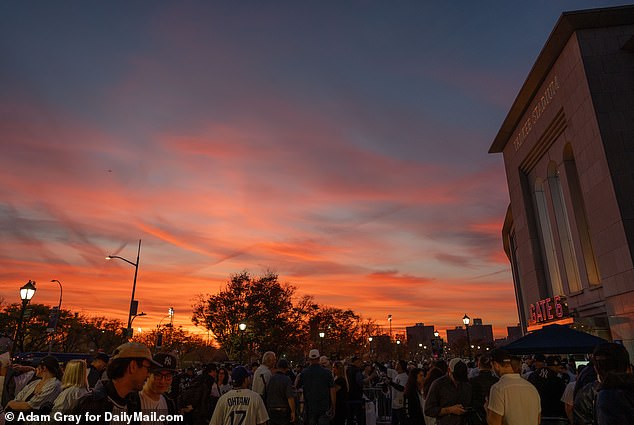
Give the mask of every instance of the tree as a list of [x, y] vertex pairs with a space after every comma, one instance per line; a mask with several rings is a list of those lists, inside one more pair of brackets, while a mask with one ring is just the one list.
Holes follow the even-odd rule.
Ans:
[[[21, 331], [22, 338], [19, 338], [17, 350], [21, 352], [38, 351], [48, 351], [48, 347], [51, 342], [53, 351], [66, 352], [88, 352], [102, 349], [107, 352], [111, 352], [119, 345], [124, 342], [123, 325], [122, 321], [100, 317], [89, 317], [63, 309], [61, 310], [56, 331], [52, 334], [47, 331], [51, 309], [49, 306], [31, 303], [27, 308]], [[12, 338], [15, 331], [22, 306], [18, 304], [9, 304], [0, 311], [1, 332]]]
[[[290, 350], [294, 345], [301, 344], [302, 337], [300, 316], [291, 302], [296, 288], [288, 284], [279, 283], [277, 274], [270, 272], [261, 277], [251, 276], [247, 270], [231, 276], [226, 288], [214, 295], [200, 296], [198, 301], [194, 306], [192, 321], [196, 326], [203, 326], [212, 332], [216, 340], [233, 360], [246, 351], [256, 354], [269, 350], [279, 353]], [[241, 322], [247, 325], [246, 331], [240, 331], [238, 327]]]
[[[180, 326], [172, 329], [168, 324], [159, 328], [134, 335], [133, 341], [143, 343], [152, 350], [156, 352], [169, 352], [175, 354], [183, 366], [183, 360], [187, 359], [191, 362], [197, 362], [201, 363], [213, 361], [223, 361], [227, 360], [226, 353], [210, 345], [201, 337], [185, 330]], [[159, 334], [161, 334], [161, 347], [158, 346]]]

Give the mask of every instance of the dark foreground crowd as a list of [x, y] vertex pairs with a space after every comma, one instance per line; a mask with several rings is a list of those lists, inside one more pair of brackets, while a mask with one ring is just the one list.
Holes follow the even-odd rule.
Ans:
[[[153, 425], [185, 424], [190, 425], [289, 425], [375, 425], [377, 418], [392, 425], [549, 425], [634, 425], [634, 379], [628, 353], [620, 344], [608, 343], [597, 346], [587, 366], [578, 368], [556, 356], [546, 357], [542, 355], [521, 359], [499, 349], [479, 357], [476, 364], [469, 364], [458, 358], [416, 364], [400, 361], [387, 363], [366, 362], [355, 356], [345, 362], [331, 362], [316, 350], [310, 350], [307, 364], [293, 370], [285, 359], [278, 360], [274, 352], [265, 352], [261, 364], [231, 367], [209, 363], [197, 371], [191, 368], [179, 372], [176, 357], [169, 353], [152, 354], [143, 344], [129, 342], [118, 347], [111, 357], [100, 352], [89, 365], [83, 360], [71, 360], [62, 369], [56, 358], [49, 356], [42, 359], [35, 367], [11, 365], [7, 355], [1, 356], [0, 391], [0, 425], [23, 424], [83, 423]], [[377, 404], [387, 404], [387, 408], [377, 412]]]

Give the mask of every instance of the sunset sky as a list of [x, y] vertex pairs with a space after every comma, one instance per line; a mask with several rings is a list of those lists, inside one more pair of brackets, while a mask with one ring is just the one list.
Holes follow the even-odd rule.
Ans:
[[257, 275], [269, 269], [323, 305], [350, 308], [385, 327], [390, 313], [395, 328], [421, 322], [444, 329], [459, 326], [465, 313], [493, 324], [496, 336], [506, 336], [506, 326], [518, 323], [510, 268], [502, 248], [501, 230], [508, 199], [502, 156], [486, 153], [526, 76], [562, 11], [627, 4], [613, 1], [438, 2], [422, 1], [312, 2], [270, 1], [199, 2], [176, 1], [5, 1], [0, 4], [0, 298], [9, 303], [19, 301], [18, 288], [31, 279], [38, 282], [34, 302], [56, 306], [60, 288], [49, 280], [60, 279], [64, 290], [63, 309], [127, 319], [134, 268], [121, 261], [103, 259], [109, 253], [135, 261], [138, 239], [142, 243], [136, 299], [147, 316], [136, 319], [135, 327], [152, 328], [174, 307], [176, 325], [191, 326], [191, 307], [195, 295], [218, 292], [231, 274], [246, 269]]

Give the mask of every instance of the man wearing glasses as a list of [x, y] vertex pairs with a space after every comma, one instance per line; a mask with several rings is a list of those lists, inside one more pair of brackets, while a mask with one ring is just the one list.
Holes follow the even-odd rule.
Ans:
[[[173, 377], [176, 372], [177, 359], [174, 355], [167, 353], [159, 353], [154, 355], [153, 360], [162, 366], [152, 369], [142, 391], [138, 393], [142, 412], [144, 413], [144, 418], [141, 425], [166, 425], [166, 421], [157, 420], [153, 420], [153, 418], [165, 417], [167, 415], [176, 415], [176, 404], [172, 399], [165, 395], [170, 389]], [[151, 414], [156, 411], [156, 415]]]
[[139, 397], [130, 396], [142, 390], [151, 368], [163, 365], [153, 360], [150, 350], [144, 344], [129, 342], [121, 345], [115, 350], [107, 369], [108, 381], [103, 381], [103, 385], [97, 387], [91, 392], [80, 398], [73, 413], [79, 416], [81, 423], [94, 423], [114, 425], [128, 423], [128, 418], [136, 412], [141, 411]]

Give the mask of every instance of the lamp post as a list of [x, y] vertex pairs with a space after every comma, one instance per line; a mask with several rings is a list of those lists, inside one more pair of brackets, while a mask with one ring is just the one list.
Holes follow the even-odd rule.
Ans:
[[238, 327], [240, 331], [241, 339], [240, 345], [241, 359], [241, 363], [243, 364], [245, 363], [244, 358], [244, 334], [247, 327], [246, 323], [240, 323]]
[[393, 358], [392, 337], [392, 315], [390, 314], [388, 314], [389, 330], [389, 344], [390, 352], [389, 350], [390, 360]]
[[174, 323], [174, 309], [173, 307], [169, 307], [168, 312], [169, 317], [170, 315], [170, 323], [169, 340], [170, 345], [172, 342], [173, 330], [174, 326], [173, 321]]
[[321, 331], [323, 332], [319, 332], [320, 342], [320, 351], [323, 356], [323, 344], [325, 336], [325, 332]]
[[467, 338], [467, 344], [469, 351], [469, 360], [471, 360], [472, 356], [472, 348], [470, 338], [469, 328], [470, 320], [469, 316], [466, 313], [462, 319], [465, 326]]
[[369, 336], [371, 337], [368, 337], [369, 348], [370, 356], [371, 356], [373, 351], [372, 350], [372, 345], [373, 337]]
[[146, 316], [147, 314], [144, 312], [142, 312], [138, 314], [134, 314], [132, 318], [130, 326], [132, 326], [132, 324], [135, 318], [138, 317]]
[[113, 259], [119, 259], [135, 267], [135, 272], [133, 282], [132, 294], [131, 299], [128, 319], [127, 330], [128, 340], [131, 336], [132, 316], [136, 314], [136, 311], [138, 306], [138, 302], [135, 302], [134, 298], [136, 286], [138, 271], [140, 252], [141, 242], [141, 238], [139, 241], [136, 262], [130, 261], [122, 257], [115, 255], [109, 255], [105, 258], [108, 260]]
[[442, 351], [442, 343], [440, 338], [440, 334], [438, 330], [434, 330], [433, 334], [434, 336], [434, 343], [433, 345], [434, 347], [435, 345], [438, 358], [440, 358], [440, 355]]
[[60, 281], [56, 279], [54, 279], [50, 281], [58, 283], [60, 290], [60, 294], [59, 301], [57, 309], [57, 317], [55, 317], [54, 327], [52, 332], [50, 336], [50, 338], [48, 350], [48, 354], [50, 355], [52, 351], [53, 339], [55, 334], [59, 319], [61, 316], [61, 312], [62, 298], [63, 290], [62, 285]]
[[12, 347], [11, 354], [15, 354], [15, 351], [17, 347], [17, 341], [20, 336], [22, 324], [24, 319], [25, 312], [28, 304], [36, 292], [35, 281], [29, 280], [25, 285], [20, 288], [20, 296], [22, 303], [19, 320], [17, 325]]

